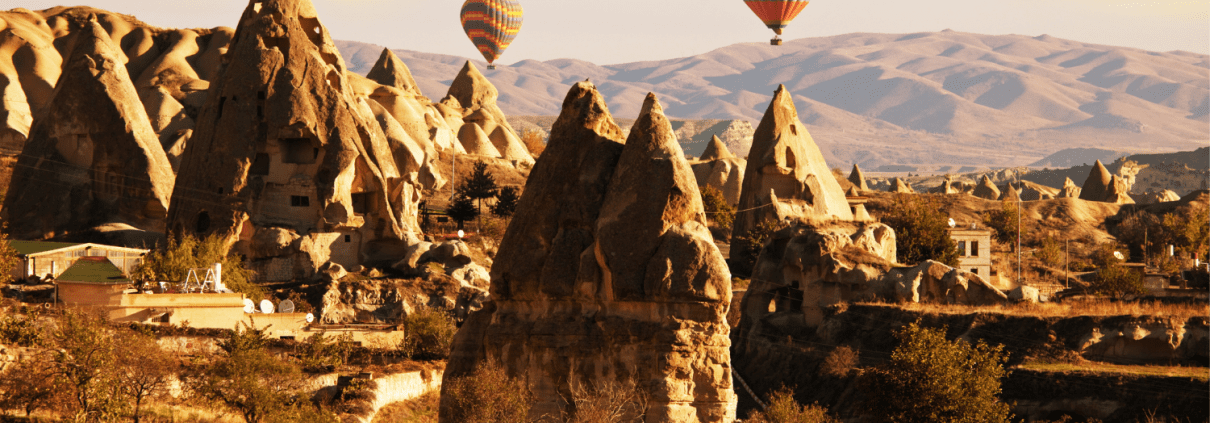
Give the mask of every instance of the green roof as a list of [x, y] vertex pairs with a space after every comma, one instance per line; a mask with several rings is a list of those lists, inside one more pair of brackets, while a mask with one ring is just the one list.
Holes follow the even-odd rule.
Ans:
[[12, 240], [9, 245], [20, 255], [28, 255], [79, 245], [83, 243], [52, 242], [48, 241], [26, 241]]
[[107, 257], [82, 257], [64, 272], [55, 279], [65, 282], [77, 282], [103, 284], [123, 284], [131, 282]]

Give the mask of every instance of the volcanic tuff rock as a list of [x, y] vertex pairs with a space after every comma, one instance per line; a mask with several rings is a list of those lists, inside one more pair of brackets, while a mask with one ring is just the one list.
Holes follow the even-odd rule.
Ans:
[[1081, 188], [1075, 184], [1069, 177], [1065, 179], [1063, 186], [1058, 193], [1057, 198], [1079, 198], [1081, 193]]
[[408, 94], [415, 96], [420, 96], [422, 95], [410, 71], [404, 63], [398, 59], [398, 57], [388, 49], [384, 49], [378, 60], [367, 74], [366, 77], [377, 82], [382, 85], [392, 87], [403, 91]]
[[73, 38], [70, 56], [46, 107], [39, 113], [15, 170], [3, 210], [11, 235], [20, 239], [37, 239], [111, 222], [127, 223], [145, 231], [162, 232], [173, 186], [172, 168], [155, 135], [121, 59], [120, 51], [97, 21], [91, 20]]
[[860, 193], [863, 193], [871, 191], [866, 181], [864, 174], [858, 165], [854, 164], [848, 179]]
[[1003, 201], [1011, 201], [1016, 202], [1023, 201], [1019, 190], [1013, 185], [1009, 184], [1002, 189], [1000, 197], [996, 200]]
[[736, 339], [774, 332], [792, 333], [803, 324], [811, 328], [822, 321], [825, 307], [849, 302], [879, 300], [982, 305], [1004, 303], [1007, 296], [976, 275], [932, 261], [926, 261], [911, 267], [895, 266], [896, 236], [892, 229], [880, 223], [837, 223], [818, 225], [806, 222], [798, 222], [775, 233], [763, 248], [753, 271], [752, 283], [742, 302], [743, 314]]
[[1163, 190], [1161, 191], [1153, 191], [1147, 192], [1139, 196], [1137, 203], [1142, 205], [1164, 202], [1179, 201], [1181, 197], [1171, 190]]
[[892, 181], [888, 189], [888, 192], [897, 193], [912, 194], [916, 193], [909, 183], [900, 178], [896, 177]]
[[990, 200], [998, 200], [1001, 194], [999, 188], [993, 183], [989, 177], [985, 174], [980, 179], [980, 181], [971, 194], [977, 197]]
[[[750, 164], [745, 171], [742, 191], [732, 234], [745, 235], [761, 221], [769, 219], [781, 220], [791, 215], [823, 220], [832, 219], [851, 220], [853, 216], [840, 185], [832, 174], [812, 137], [799, 119], [793, 100], [784, 86], [779, 86], [754, 135], [752, 148], [748, 157]], [[782, 211], [790, 211], [788, 216]]]
[[[447, 97], [454, 99], [465, 109], [462, 117], [464, 122], [458, 136], [469, 154], [478, 154], [514, 161], [526, 167], [531, 166], [534, 160], [509, 123], [506, 117], [496, 104], [498, 92], [491, 82], [468, 60], [451, 85]], [[477, 124], [490, 141], [496, 151], [494, 155], [489, 149], [479, 148], [475, 152], [467, 143], [470, 138], [462, 135], [468, 133], [466, 125]]]
[[[364, 256], [372, 255], [376, 242], [397, 242], [418, 231], [416, 216], [420, 188], [415, 175], [400, 174], [391, 146], [366, 99], [354, 96], [355, 87], [345, 75], [344, 64], [309, 0], [251, 1], [241, 19], [236, 34], [199, 117], [194, 135], [185, 151], [169, 215], [170, 231], [221, 235], [251, 259], [252, 268], [271, 281], [309, 275], [329, 260], [348, 268], [362, 263]], [[286, 255], [263, 257], [248, 248], [259, 231], [286, 231], [299, 238]]]
[[692, 163], [692, 168], [699, 187], [712, 186], [720, 190], [729, 205], [734, 206], [738, 203], [741, 189], [742, 178], [747, 164], [746, 160], [737, 157], [731, 153], [719, 138], [715, 136], [700, 159]]
[[492, 359], [526, 381], [536, 396], [531, 415], [559, 415], [561, 398], [570, 398], [568, 380], [574, 378], [589, 384], [605, 380], [633, 381], [648, 397], [647, 421], [734, 421], [736, 398], [732, 390], [726, 312], [731, 298], [730, 274], [707, 229], [697, 186], [669, 123], [656, 99], [650, 96], [626, 143], [600, 95], [589, 81], [573, 85], [545, 150], [536, 164], [492, 267], [491, 301], [469, 318], [457, 335], [445, 379], [467, 375], [477, 365]]

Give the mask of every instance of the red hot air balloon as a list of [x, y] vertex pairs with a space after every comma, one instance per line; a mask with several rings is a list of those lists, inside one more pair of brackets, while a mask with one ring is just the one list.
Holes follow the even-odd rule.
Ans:
[[771, 45], [781, 45], [782, 41], [779, 36], [782, 34], [782, 30], [807, 6], [808, 1], [800, 0], [744, 0], [745, 4], [771, 29], [777, 34], [771, 41]]
[[460, 18], [464, 31], [488, 62], [488, 69], [495, 69], [494, 62], [511, 43], [518, 33], [522, 23], [523, 10], [519, 3], [513, 0], [466, 0], [461, 9]]

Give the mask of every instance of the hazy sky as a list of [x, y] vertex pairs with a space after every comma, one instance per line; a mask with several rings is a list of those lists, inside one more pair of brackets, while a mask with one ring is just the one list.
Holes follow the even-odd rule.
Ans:
[[[814, 0], [786, 31], [784, 39], [835, 35], [853, 32], [905, 33], [948, 29], [985, 34], [1049, 35], [1091, 43], [1134, 47], [1158, 51], [1182, 50], [1210, 54], [1210, 1], [1163, 0], [1157, 1], [1133, 0]], [[740, 0], [521, 0], [526, 16], [519, 36], [497, 63], [508, 64], [525, 59], [576, 58], [602, 64], [664, 59], [698, 54], [738, 42], [766, 42], [772, 35]], [[337, 39], [362, 41], [394, 48], [481, 58], [460, 29], [458, 15], [462, 0], [314, 0], [322, 22]], [[91, 6], [132, 15], [152, 25], [167, 27], [199, 27], [234, 26], [248, 1], [233, 0], [77, 0]], [[0, 9], [22, 8], [41, 9], [63, 4], [61, 0], [0, 0]]]

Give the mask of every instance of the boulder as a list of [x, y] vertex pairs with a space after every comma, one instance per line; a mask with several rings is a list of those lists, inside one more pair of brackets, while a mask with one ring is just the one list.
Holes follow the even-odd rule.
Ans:
[[1148, 204], [1152, 204], [1164, 202], [1179, 201], [1180, 197], [1177, 193], [1171, 190], [1165, 189], [1166, 190], [1154, 191], [1149, 191], [1139, 196], [1137, 203], [1145, 205]]
[[124, 64], [120, 49], [95, 19], [73, 37], [72, 48], [47, 107], [39, 113], [15, 167], [0, 217], [7, 222], [9, 235], [16, 239], [43, 239], [109, 222], [124, 222], [142, 230], [163, 233], [174, 182], [172, 167], [157, 138]]
[[[467, 319], [457, 335], [444, 379], [465, 376], [481, 363], [494, 360], [528, 384], [536, 395], [530, 417], [558, 414], [572, 378], [591, 384], [609, 381], [633, 381], [648, 399], [646, 417], [650, 421], [734, 421], [736, 397], [732, 389], [726, 311], [731, 299], [730, 274], [707, 229], [696, 181], [658, 101], [650, 95], [625, 144], [602, 98], [590, 82], [576, 83], [568, 94], [545, 151], [535, 165], [491, 270], [491, 300]], [[449, 413], [450, 402], [442, 403], [442, 415]]]
[[420, 233], [417, 217], [419, 194], [423, 189], [416, 174], [402, 172], [396, 162], [395, 152], [364, 93], [365, 80], [347, 77], [346, 66], [309, 0], [265, 0], [250, 2], [237, 27], [240, 36], [232, 42], [208, 90], [209, 98], [199, 113], [196, 127], [183, 154], [168, 220], [170, 228], [177, 233], [216, 234], [232, 242], [249, 237], [258, 227], [270, 226], [290, 229], [307, 236], [307, 254], [315, 264], [330, 260], [349, 267], [360, 263], [371, 242], [403, 239], [407, 233]]
[[[853, 216], [842, 189], [826, 163], [817, 145], [799, 118], [789, 91], [780, 84], [755, 133], [742, 186], [740, 199], [732, 234], [743, 237], [760, 222], [766, 220], [781, 220], [789, 216], [779, 215], [777, 211], [788, 210], [795, 216], [823, 220], [839, 219], [852, 220]], [[774, 204], [775, 199], [782, 204]]]

